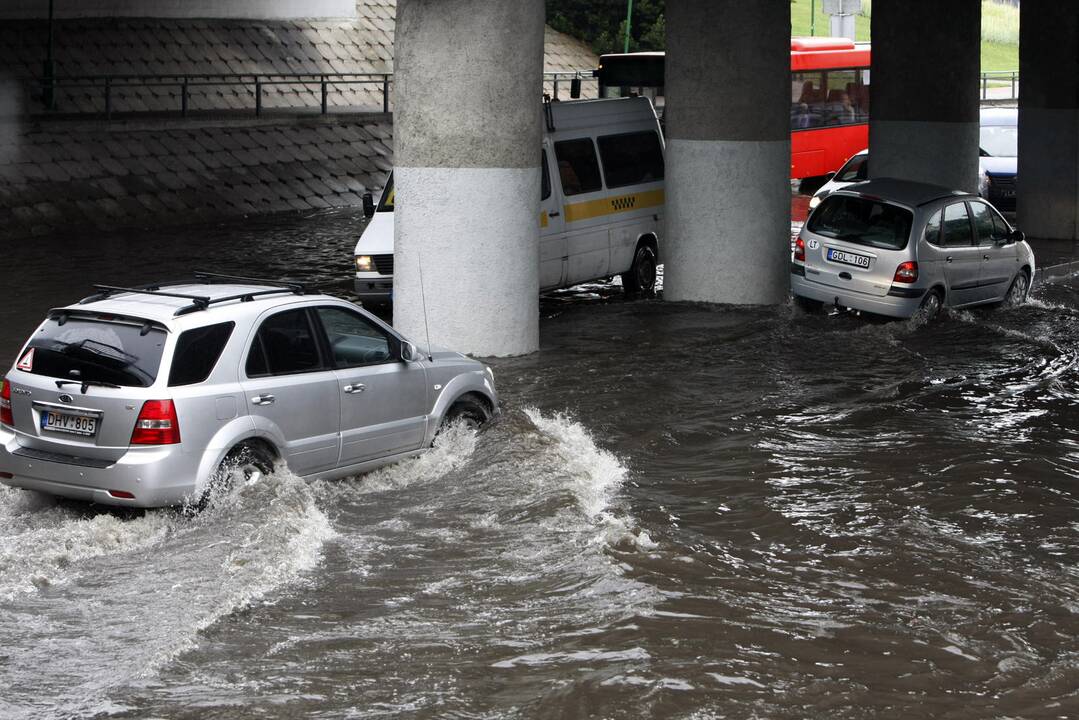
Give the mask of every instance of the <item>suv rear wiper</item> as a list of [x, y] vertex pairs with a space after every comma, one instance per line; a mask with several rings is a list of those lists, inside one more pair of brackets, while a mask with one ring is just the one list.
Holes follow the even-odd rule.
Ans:
[[81, 394], [86, 394], [87, 388], [91, 386], [118, 389], [122, 387], [121, 385], [102, 381], [88, 380], [56, 380], [56, 385], [58, 389], [62, 389], [65, 385], [81, 385]]

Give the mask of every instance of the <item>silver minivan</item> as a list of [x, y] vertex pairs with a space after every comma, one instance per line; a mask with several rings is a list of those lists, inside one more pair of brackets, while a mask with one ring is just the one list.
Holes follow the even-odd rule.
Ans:
[[797, 238], [791, 265], [791, 290], [797, 302], [810, 310], [828, 304], [892, 317], [910, 318], [920, 311], [931, 317], [943, 307], [955, 308], [1000, 302], [1019, 303], [1026, 299], [1035, 270], [1034, 254], [1025, 240], [989, 203], [976, 195], [929, 184], [882, 178], [849, 186], [828, 196], [812, 212]]
[[421, 351], [385, 323], [355, 305], [330, 296], [304, 293], [303, 288], [202, 274], [195, 281], [130, 289], [99, 286], [99, 292], [77, 304], [53, 309], [24, 346], [0, 389], [0, 480], [8, 485], [109, 505], [152, 507], [201, 501], [214, 484], [240, 466], [245, 475], [269, 472], [277, 461], [304, 478], [334, 478], [357, 474], [429, 448], [442, 424], [455, 417], [478, 426], [497, 414], [498, 400], [490, 368], [452, 351]]

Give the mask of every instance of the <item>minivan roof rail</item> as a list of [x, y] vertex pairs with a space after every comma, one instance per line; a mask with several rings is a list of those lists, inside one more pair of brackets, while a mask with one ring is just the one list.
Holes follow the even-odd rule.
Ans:
[[[185, 299], [193, 301], [190, 305], [177, 309], [173, 316], [179, 316], [193, 312], [208, 309], [210, 305], [233, 301], [250, 302], [256, 297], [285, 293], [303, 295], [305, 291], [304, 286], [298, 283], [283, 283], [278, 281], [197, 271], [194, 274], [196, 281], [184, 280], [129, 287], [95, 284], [96, 293], [79, 301], [81, 305], [106, 299], [118, 293], [132, 293]], [[217, 282], [239, 282], [267, 286], [265, 290], [259, 290], [212, 298], [208, 296], [166, 291], [163, 287], [203, 283], [213, 284]]]

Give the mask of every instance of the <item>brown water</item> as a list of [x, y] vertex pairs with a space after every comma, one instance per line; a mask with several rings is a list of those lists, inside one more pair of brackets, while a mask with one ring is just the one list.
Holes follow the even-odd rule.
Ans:
[[[539, 354], [495, 363], [504, 417], [479, 436], [458, 429], [422, 458], [343, 482], [307, 484], [284, 472], [233, 494], [197, 518], [165, 510], [127, 516], [0, 489], [0, 717], [102, 716], [189, 718], [269, 717], [412, 718], [1059, 718], [1079, 716], [1079, 331], [1079, 292], [1066, 285], [1045, 286], [1021, 309], [951, 313], [928, 327], [843, 316], [807, 316], [789, 308], [714, 308], [649, 300], [623, 302], [615, 288], [598, 284], [544, 300]], [[297, 277], [344, 291], [358, 218], [335, 213], [249, 224], [128, 235], [81, 249], [71, 241], [48, 240], [7, 257], [9, 299], [0, 310], [0, 354], [10, 359], [45, 308], [85, 295], [89, 281], [137, 282], [203, 268]]]

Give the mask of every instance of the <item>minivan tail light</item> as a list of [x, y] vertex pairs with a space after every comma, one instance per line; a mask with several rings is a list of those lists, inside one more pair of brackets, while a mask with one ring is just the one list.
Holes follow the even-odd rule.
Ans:
[[918, 266], [917, 262], [911, 261], [907, 261], [900, 264], [896, 270], [893, 278], [893, 282], [900, 283], [913, 283], [917, 281], [918, 277]]
[[180, 443], [180, 432], [178, 420], [174, 404], [171, 400], [149, 400], [144, 403], [136, 421], [130, 442], [133, 445], [155, 445], [176, 444]]
[[794, 259], [800, 261], [805, 262], [805, 244], [804, 240], [799, 236], [796, 240], [795, 247]]
[[14, 426], [13, 414], [11, 400], [11, 384], [5, 377], [0, 383], [0, 424]]

